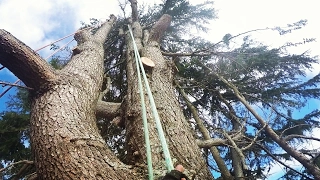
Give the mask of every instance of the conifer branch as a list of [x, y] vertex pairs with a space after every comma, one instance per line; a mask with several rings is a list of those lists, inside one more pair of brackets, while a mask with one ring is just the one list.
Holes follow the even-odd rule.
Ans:
[[4, 168], [1, 168], [0, 171], [1, 172], [5, 171], [12, 167], [13, 166], [15, 166], [19, 164], [33, 164], [34, 162], [33, 161], [25, 160], [20, 160], [22, 161], [15, 162], [10, 164]]

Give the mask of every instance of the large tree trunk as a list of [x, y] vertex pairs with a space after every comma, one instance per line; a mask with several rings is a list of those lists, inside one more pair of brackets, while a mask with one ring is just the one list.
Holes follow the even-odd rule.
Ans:
[[[187, 174], [195, 179], [212, 179], [212, 176], [202, 156], [200, 149], [197, 145], [191, 129], [183, 114], [177, 99], [177, 95], [173, 83], [173, 77], [172, 64], [162, 56], [159, 46], [159, 40], [162, 34], [170, 22], [171, 17], [165, 14], [155, 25], [152, 29], [149, 36], [146, 30], [142, 36], [142, 30], [138, 22], [133, 22], [132, 26], [134, 31], [135, 41], [140, 51], [140, 55], [148, 58], [155, 62], [155, 67], [148, 71], [148, 79], [155, 101], [172, 158], [175, 164], [182, 164], [187, 170]], [[127, 66], [128, 92], [126, 102], [127, 106], [126, 122], [128, 155], [127, 159], [132, 163], [145, 164], [146, 158], [146, 152], [142, 127], [141, 106], [139, 94], [136, 67], [131, 38], [127, 36]], [[162, 175], [165, 173], [165, 167], [164, 159], [155, 124], [147, 96], [146, 97], [147, 112], [152, 155], [153, 167], [155, 170], [155, 176]], [[149, 37], [149, 39], [141, 39], [143, 38]]]
[[31, 126], [31, 144], [35, 159], [36, 168], [38, 179], [141, 179], [140, 175], [135, 173], [132, 169], [120, 162], [109, 149], [99, 133], [96, 124], [95, 111], [103, 79], [103, 44], [116, 18], [111, 15], [111, 19], [106, 23], [93, 35], [88, 31], [82, 31], [76, 34], [75, 38], [78, 42], [78, 47], [74, 50], [74, 54], [67, 66], [60, 71], [55, 71], [42, 59], [29, 48], [4, 30], [0, 31], [0, 63], [9, 69], [22, 80], [28, 86], [33, 88], [32, 95]]

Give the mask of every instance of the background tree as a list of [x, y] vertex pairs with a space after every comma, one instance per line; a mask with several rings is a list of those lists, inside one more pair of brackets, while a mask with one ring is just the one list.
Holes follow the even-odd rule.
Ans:
[[[38, 59], [30, 62], [38, 62], [38, 66], [47, 70], [40, 77], [39, 70], [31, 73], [43, 81], [42, 77], [49, 77], [49, 81], [38, 90], [31, 91], [33, 106], [31, 113], [36, 115], [42, 112], [50, 112], [52, 121], [47, 121], [46, 116], [39, 118], [32, 116], [31, 127], [42, 130], [51, 146], [42, 142], [40, 136], [34, 145], [37, 173], [39, 177], [63, 178], [67, 176], [72, 178], [100, 176], [104, 178], [125, 179], [145, 177], [145, 173], [137, 168], [145, 168], [145, 152], [143, 135], [141, 131], [142, 124], [136, 76], [131, 39], [120, 32], [127, 32], [127, 24], [132, 24], [140, 55], [151, 58], [156, 64], [155, 68], [148, 73], [149, 78], [173, 158], [187, 168], [187, 174], [198, 179], [209, 179], [211, 175], [208, 166], [214, 171], [218, 171], [223, 179], [257, 179], [265, 176], [270, 163], [278, 162], [290, 169], [284, 178], [292, 177], [294, 173], [296, 178], [306, 179], [319, 178], [319, 169], [317, 163], [318, 151], [310, 157], [310, 150], [298, 149], [297, 144], [311, 140], [320, 140], [315, 137], [305, 135], [319, 125], [317, 109], [300, 119], [293, 119], [292, 111], [302, 108], [310, 98], [319, 98], [318, 75], [310, 79], [302, 78], [317, 60], [306, 53], [295, 55], [288, 54], [285, 49], [293, 44], [288, 44], [279, 48], [272, 48], [256, 43], [246, 36], [241, 46], [236, 48], [229, 48], [236, 36], [227, 34], [221, 42], [213, 43], [191, 35], [185, 36], [190, 28], [206, 31], [205, 24], [216, 15], [210, 6], [211, 2], [194, 6], [183, 0], [167, 1], [146, 10], [138, 11], [137, 1], [131, 1], [132, 19], [119, 17], [111, 29], [109, 24], [93, 30], [96, 37], [80, 33], [75, 37], [80, 45], [73, 52], [73, 59], [59, 71], [51, 70]], [[153, 159], [156, 176], [165, 172], [156, 130], [150, 125], [152, 148], [155, 152]], [[2, 45], [0, 63], [11, 70], [30, 87], [39, 87], [30, 83], [24, 74], [15, 73], [13, 64], [6, 64], [6, 58], [13, 56], [2, 49], [8, 46]], [[110, 28], [107, 40], [104, 42], [99, 39], [99, 43], [104, 43], [104, 73], [100, 68], [102, 48], [95, 46], [97, 36], [104, 34], [102, 28]], [[301, 21], [284, 28], [273, 28], [282, 34], [287, 33], [304, 26], [307, 22]], [[304, 167], [304, 171], [298, 171], [283, 163], [283, 159], [297, 159]], [[61, 174], [49, 174], [54, 167], [42, 161], [36, 154], [52, 158], [51, 163], [65, 169], [58, 169]], [[122, 162], [118, 161], [102, 142], [102, 136], [111, 149]], [[60, 158], [64, 156], [69, 158], [71, 154], [70, 163], [65, 165]], [[96, 106], [97, 123], [101, 136], [98, 133], [93, 112]], [[97, 163], [90, 168], [82, 164], [87, 161]], [[73, 171], [75, 166], [83, 168], [83, 172]], [[44, 105], [45, 101], [48, 105], [55, 104], [56, 110]], [[97, 61], [88, 60], [83, 54], [89, 55]], [[99, 49], [95, 56], [88, 51]], [[26, 71], [32, 70], [28, 64], [24, 64]], [[41, 143], [46, 151], [40, 152]], [[56, 128], [57, 133], [52, 132], [51, 126]], [[134, 165], [134, 169], [121, 163]], [[13, 156], [9, 156], [8, 160], [16, 160]], [[82, 149], [75, 155], [72, 151]], [[82, 88], [91, 88], [92, 94], [87, 90]], [[100, 86], [103, 93], [97, 93]], [[55, 102], [58, 98], [66, 101]], [[60, 122], [55, 124], [42, 122]], [[201, 152], [207, 162], [201, 158]], [[79, 99], [80, 95], [88, 97]], [[93, 19], [92, 25], [98, 22]], [[153, 117], [148, 113], [151, 122]], [[18, 63], [20, 58], [14, 58]], [[84, 68], [94, 68], [89, 71]], [[124, 3], [120, 8], [125, 9]]]

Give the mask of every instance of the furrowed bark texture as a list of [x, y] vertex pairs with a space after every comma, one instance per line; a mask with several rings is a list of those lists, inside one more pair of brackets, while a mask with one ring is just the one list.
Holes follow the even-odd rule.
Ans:
[[[177, 164], [182, 164], [187, 170], [187, 174], [195, 179], [212, 179], [212, 175], [208, 169], [189, 127], [178, 102], [173, 83], [172, 67], [168, 61], [164, 59], [159, 48], [159, 44], [152, 39], [148, 41], [144, 40], [148, 44], [142, 44], [142, 32], [140, 25], [135, 21], [132, 26], [134, 32], [135, 40], [141, 53], [140, 55], [147, 57], [154, 61], [155, 65], [153, 69], [148, 71], [148, 79], [156, 104], [163, 128], [173, 161]], [[127, 133], [128, 159], [133, 163], [140, 163], [145, 164], [146, 156], [141, 113], [141, 106], [139, 94], [136, 67], [131, 38], [127, 37], [127, 72], [128, 84], [126, 125]], [[152, 154], [153, 167], [155, 171], [155, 177], [161, 174], [165, 173], [165, 164], [161, 146], [159, 142], [158, 135], [153, 117], [151, 113], [148, 97], [145, 95], [145, 102], [147, 106], [147, 111], [150, 139]], [[154, 34], [153, 37], [160, 38]], [[143, 37], [148, 37], [145, 33]], [[166, 18], [171, 17], [166, 15]]]
[[[32, 93], [31, 126], [31, 146], [34, 153], [36, 170], [38, 179], [128, 179], [141, 179], [140, 175], [135, 173], [134, 170], [120, 162], [108, 148], [100, 134], [96, 125], [96, 112], [97, 103], [103, 79], [103, 51], [104, 53], [103, 44], [116, 18], [112, 15], [110, 20], [103, 25], [94, 35], [87, 31], [78, 32], [74, 37], [78, 42], [78, 47], [74, 50], [74, 54], [70, 62], [61, 71], [53, 71], [45, 61], [29, 52], [30, 50], [22, 43], [23, 48], [15, 49], [20, 45], [14, 46], [8, 46], [0, 47], [1, 51], [8, 51], [8, 53], [0, 56], [1, 62], [20, 78], [34, 89]], [[9, 47], [15, 47], [11, 49], [15, 52], [19, 52], [19, 56], [12, 52], [10, 57]], [[6, 59], [12, 57], [12, 65], [8, 64]], [[33, 80], [38, 82], [32, 82], [29, 78], [36, 78]], [[45, 83], [42, 87], [38, 83]], [[31, 73], [30, 77], [25, 74]]]

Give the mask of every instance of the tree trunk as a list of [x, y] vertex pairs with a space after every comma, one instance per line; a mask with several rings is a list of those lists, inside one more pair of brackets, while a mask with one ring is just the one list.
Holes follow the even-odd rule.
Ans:
[[[155, 67], [148, 71], [148, 80], [152, 91], [163, 128], [172, 158], [175, 164], [181, 164], [187, 169], [186, 173], [190, 178], [199, 179], [212, 179], [212, 176], [202, 156], [200, 149], [197, 145], [191, 129], [183, 114], [177, 99], [177, 95], [173, 85], [173, 73], [171, 63], [163, 57], [159, 48], [159, 40], [164, 30], [166, 18], [172, 18], [165, 14], [156, 24], [152, 29], [149, 37], [148, 32], [144, 32], [143, 37], [141, 28], [138, 22], [134, 22], [132, 26], [134, 31], [135, 41], [140, 51], [140, 55], [148, 58], [155, 62]], [[127, 159], [132, 163], [136, 163], [145, 164], [146, 155], [141, 114], [141, 106], [139, 94], [136, 67], [134, 57], [132, 42], [127, 36], [127, 66], [128, 92], [126, 101], [127, 105], [126, 123], [127, 137], [128, 155]], [[155, 124], [150, 108], [148, 98], [146, 97], [147, 112], [151, 147], [152, 151], [152, 159], [156, 177], [165, 173], [165, 168], [164, 159]], [[150, 37], [149, 40], [143, 38]]]
[[134, 172], [134, 170], [120, 162], [108, 148], [97, 128], [95, 114], [96, 107], [103, 79], [103, 44], [116, 18], [111, 15], [111, 19], [107, 22], [93, 35], [88, 31], [84, 30], [79, 32], [75, 35], [78, 45], [70, 62], [60, 71], [55, 71], [42, 59], [28, 47], [8, 33], [4, 31], [0, 31], [0, 63], [4, 65], [20, 78], [27, 85], [33, 89], [32, 93], [31, 126], [31, 145], [34, 155], [37, 175], [38, 179], [131, 179], [141, 179], [140, 175]]

